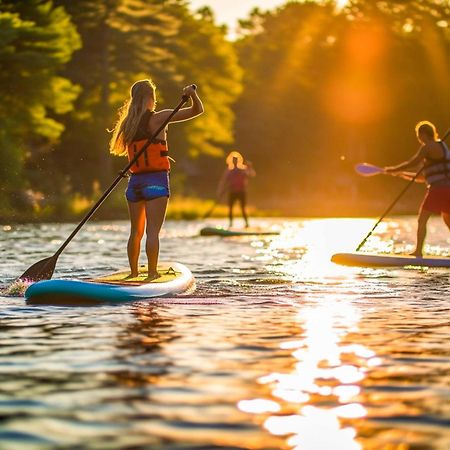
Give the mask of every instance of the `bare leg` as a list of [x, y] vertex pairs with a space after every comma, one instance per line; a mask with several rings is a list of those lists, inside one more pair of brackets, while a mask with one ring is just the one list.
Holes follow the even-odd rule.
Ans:
[[131, 271], [130, 277], [134, 277], [138, 276], [138, 263], [140, 251], [140, 245], [143, 235], [145, 227], [145, 202], [142, 201], [138, 202], [128, 202], [129, 215], [131, 224], [130, 234], [127, 247], [128, 258]]
[[449, 229], [450, 231], [450, 213], [442, 213], [442, 218]]
[[230, 229], [232, 227], [233, 219], [233, 207], [235, 200], [234, 195], [233, 197], [230, 193], [229, 202], [229, 225]]
[[241, 209], [243, 218], [244, 218], [245, 223], [245, 227], [248, 228], [249, 226], [248, 217], [246, 211], [246, 195], [247, 194], [243, 193], [239, 200], [240, 200]]
[[153, 279], [158, 277], [157, 266], [159, 254], [159, 233], [165, 218], [168, 201], [168, 197], [161, 197], [146, 202], [145, 209], [147, 220], [147, 226], [146, 230], [147, 234], [146, 245], [146, 250], [148, 262], [148, 279]]
[[422, 256], [424, 242], [425, 240], [427, 223], [432, 214], [432, 212], [424, 210], [420, 210], [418, 218], [417, 239], [416, 248], [412, 255], [420, 257]]

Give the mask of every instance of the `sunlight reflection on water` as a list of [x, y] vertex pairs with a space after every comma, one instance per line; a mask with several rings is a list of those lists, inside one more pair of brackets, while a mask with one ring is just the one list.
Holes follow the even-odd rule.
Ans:
[[[345, 345], [341, 342], [349, 332], [358, 332], [359, 313], [356, 307], [342, 298], [333, 302], [315, 303], [314, 306], [302, 307], [296, 315], [300, 339], [282, 342], [279, 348], [292, 350], [292, 367], [289, 373], [274, 372], [258, 378], [259, 383], [270, 385], [271, 393], [277, 400], [278, 411], [270, 400], [259, 400], [248, 408], [248, 403], [239, 403], [238, 407], [247, 412], [256, 413], [278, 412], [285, 413], [268, 417], [264, 422], [264, 427], [273, 435], [289, 435], [288, 443], [295, 449], [333, 448], [341, 450], [360, 449], [360, 444], [354, 440], [357, 433], [353, 428], [342, 425], [339, 418], [354, 419], [364, 417], [367, 412], [363, 405], [354, 401], [361, 389], [357, 384], [364, 378], [368, 367], [367, 361], [375, 356], [375, 352], [360, 344]], [[297, 414], [285, 414], [294, 409]]]
[[[30, 307], [17, 297], [0, 298], [0, 411], [4, 420], [0, 432], [0, 447], [83, 448], [86, 442], [97, 448], [151, 448], [157, 450], [185, 450], [218, 448], [319, 450], [394, 449], [448, 450], [450, 442], [449, 370], [450, 366], [448, 314], [450, 296], [448, 271], [427, 269], [364, 269], [341, 267], [330, 263], [332, 253], [353, 251], [374, 223], [374, 219], [253, 219], [254, 224], [277, 226], [280, 236], [221, 239], [197, 236], [203, 222], [167, 222], [162, 235], [161, 259], [181, 261], [190, 267], [197, 280], [196, 292], [156, 301], [90, 308]], [[126, 266], [127, 222], [91, 223], [59, 259], [55, 278], [94, 276]], [[5, 226], [0, 231], [2, 288], [8, 285], [33, 262], [52, 254], [74, 225], [41, 225]], [[413, 246], [415, 218], [400, 218], [381, 224], [367, 244], [366, 251], [403, 251]], [[431, 220], [427, 251], [448, 255], [448, 233], [439, 220]]]

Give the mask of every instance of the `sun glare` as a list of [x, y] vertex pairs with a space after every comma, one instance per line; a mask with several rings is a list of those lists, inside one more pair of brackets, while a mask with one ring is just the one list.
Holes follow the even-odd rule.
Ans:
[[[258, 383], [269, 386], [273, 398], [248, 400], [237, 405], [241, 410], [253, 414], [268, 414], [263, 426], [274, 436], [286, 436], [287, 444], [292, 448], [298, 450], [306, 448], [331, 448], [341, 450], [360, 450], [361, 446], [357, 439], [356, 429], [348, 425], [347, 421], [351, 419], [359, 419], [367, 416], [367, 409], [357, 400], [361, 390], [359, 385], [366, 376], [376, 352], [361, 344], [345, 344], [347, 334], [357, 332], [360, 318], [358, 309], [344, 298], [339, 298], [333, 303], [313, 302], [311, 306], [299, 308], [297, 320], [300, 333], [297, 339], [281, 343], [280, 348], [291, 351], [292, 362], [291, 371], [269, 373], [259, 378]], [[285, 414], [291, 410], [294, 414]]]
[[343, 46], [344, 50], [340, 61], [334, 70], [330, 72], [330, 79], [323, 91], [324, 106], [328, 109], [330, 113], [343, 122], [351, 124], [366, 124], [385, 116], [389, 111], [389, 104], [387, 92], [386, 81], [383, 77], [385, 62], [390, 43], [386, 31], [382, 25], [374, 24], [370, 26], [356, 26], [349, 29], [344, 37]]
[[336, 8], [339, 10], [343, 9], [348, 3], [348, 0], [336, 0]]
[[283, 273], [292, 280], [300, 279], [304, 281], [327, 277], [346, 277], [350, 273], [347, 267], [336, 265], [329, 260], [334, 253], [354, 251], [358, 244], [373, 224], [373, 219], [356, 219], [339, 218], [335, 219], [321, 219], [309, 220], [302, 223], [294, 222], [285, 224], [282, 233], [270, 240], [269, 244], [257, 250], [258, 258], [269, 266], [274, 263], [274, 271]]

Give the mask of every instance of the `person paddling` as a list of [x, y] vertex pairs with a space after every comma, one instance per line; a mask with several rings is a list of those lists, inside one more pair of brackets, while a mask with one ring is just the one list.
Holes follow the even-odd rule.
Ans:
[[[157, 266], [159, 254], [159, 233], [163, 223], [170, 194], [169, 180], [170, 162], [166, 137], [167, 131], [167, 126], [160, 134], [154, 138], [149, 146], [130, 168], [131, 173], [125, 195], [127, 200], [131, 226], [127, 249], [129, 263], [131, 271], [129, 278], [138, 277], [138, 264], [141, 240], [146, 229], [146, 251], [148, 263], [148, 281], [158, 278]], [[150, 79], [138, 81], [132, 85], [129, 98], [119, 111], [119, 118], [113, 129], [109, 148], [111, 154], [119, 156], [127, 156], [130, 162], [152, 135], [163, 123], [173, 111], [173, 109], [155, 110], [156, 102], [156, 86]], [[169, 123], [185, 121], [193, 118], [203, 113], [204, 109], [194, 85], [183, 88], [183, 94], [191, 98], [191, 107], [179, 109]]]
[[[421, 145], [417, 153], [410, 159], [395, 166], [385, 167], [384, 169], [386, 173], [390, 173], [394, 175], [405, 176], [404, 171], [415, 169], [416, 170], [421, 170], [421, 174], [416, 180], [427, 183], [427, 191], [419, 210], [416, 248], [412, 254], [418, 257], [422, 256], [426, 233], [427, 222], [433, 213], [440, 214], [450, 231], [450, 151], [446, 144], [439, 139], [435, 126], [430, 121], [420, 121], [415, 128], [417, 138]], [[411, 178], [410, 174], [406, 174], [406, 178]]]
[[218, 198], [220, 198], [227, 189], [228, 193], [229, 219], [229, 227], [232, 227], [233, 221], [233, 207], [235, 202], [239, 201], [246, 228], [249, 228], [249, 223], [246, 208], [246, 202], [247, 196], [246, 191], [249, 177], [254, 177], [256, 174], [250, 161], [244, 162], [242, 155], [236, 151], [231, 151], [226, 159], [227, 168], [224, 172], [218, 186]]

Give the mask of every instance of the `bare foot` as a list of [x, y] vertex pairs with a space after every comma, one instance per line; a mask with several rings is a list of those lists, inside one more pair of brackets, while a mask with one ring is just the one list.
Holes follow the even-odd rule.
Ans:
[[129, 275], [124, 278], [125, 280], [132, 279], [138, 277], [139, 274], [134, 274], [130, 273]]
[[408, 255], [416, 257], [419, 258], [420, 258], [424, 255], [421, 254], [423, 253], [417, 250], [416, 250]]
[[144, 281], [146, 282], [150, 282], [156, 279], [160, 278], [161, 275], [157, 272], [153, 272], [155, 273], [149, 273], [147, 277], [146, 277]]

